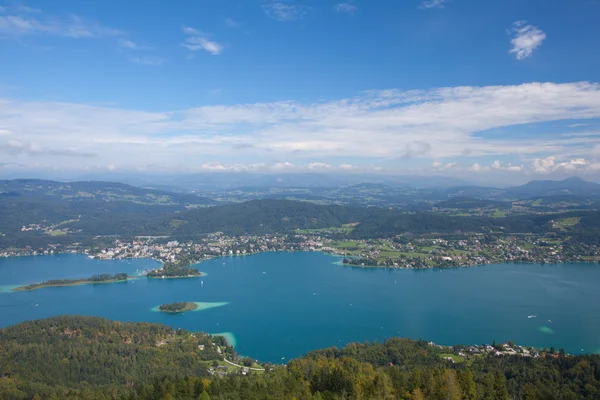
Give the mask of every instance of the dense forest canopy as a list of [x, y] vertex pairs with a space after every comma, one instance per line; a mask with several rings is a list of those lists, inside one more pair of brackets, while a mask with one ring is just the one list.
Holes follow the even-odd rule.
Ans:
[[540, 358], [486, 355], [473, 358], [467, 362], [453, 363], [440, 356], [441, 350], [423, 341], [393, 338], [381, 343], [351, 344], [342, 349], [332, 348], [315, 351], [281, 366], [269, 366], [265, 372], [233, 373], [220, 377], [210, 375], [209, 368], [223, 358], [212, 343], [224, 344], [223, 339], [147, 323], [121, 323], [93, 317], [65, 316], [27, 322], [0, 330], [0, 399], [136, 399], [143, 400], [183, 399], [413, 399], [596, 399], [600, 398], [600, 355], [569, 356], [561, 352]]

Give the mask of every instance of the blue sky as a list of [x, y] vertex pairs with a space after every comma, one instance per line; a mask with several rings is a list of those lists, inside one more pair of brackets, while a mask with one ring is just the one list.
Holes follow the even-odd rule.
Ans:
[[598, 49], [600, 1], [592, 0], [302, 0], [110, 1], [0, 1], [0, 174], [55, 169], [77, 171], [235, 171], [280, 172], [309, 171], [438, 174], [508, 182], [534, 178], [579, 175], [593, 180], [600, 170], [600, 53]]

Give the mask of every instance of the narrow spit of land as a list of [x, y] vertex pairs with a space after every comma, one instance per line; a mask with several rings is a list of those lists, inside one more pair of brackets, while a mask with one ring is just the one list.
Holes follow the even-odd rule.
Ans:
[[73, 286], [87, 284], [113, 283], [117, 282], [126, 281], [133, 278], [124, 273], [118, 273], [113, 275], [107, 274], [94, 275], [90, 278], [76, 279], [68, 279], [50, 280], [38, 283], [29, 284], [15, 288], [14, 291], [29, 291], [49, 287]]

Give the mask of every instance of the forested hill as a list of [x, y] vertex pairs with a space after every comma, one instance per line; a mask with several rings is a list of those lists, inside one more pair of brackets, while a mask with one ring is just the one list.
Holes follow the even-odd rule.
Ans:
[[0, 399], [22, 400], [31, 399], [93, 399], [152, 400], [175, 399], [183, 400], [210, 399], [403, 399], [421, 400], [472, 399], [598, 399], [600, 391], [600, 355], [568, 356], [561, 352], [550, 357], [497, 356], [489, 355], [475, 356], [467, 362], [452, 363], [443, 358], [445, 352], [452, 351], [405, 339], [390, 339], [383, 343], [351, 344], [343, 349], [331, 348], [312, 352], [283, 366], [274, 366], [265, 372], [251, 372], [245, 377], [235, 368], [225, 377], [210, 376], [207, 369], [223, 358], [211, 346], [212, 339], [204, 335], [147, 323], [120, 323], [94, 317], [65, 316], [23, 323], [0, 330]]
[[61, 182], [32, 179], [19, 179], [15, 180], [0, 180], [0, 234], [20, 232], [21, 228], [33, 224], [63, 228], [62, 223], [67, 221], [109, 218], [150, 218], [173, 213], [192, 207], [200, 207], [217, 204], [213, 200], [195, 195], [168, 192], [157, 190], [140, 188], [124, 184], [111, 182]]
[[[493, 233], [542, 233], [551, 232], [574, 235], [591, 241], [598, 229], [595, 224], [600, 218], [598, 211], [584, 211], [539, 215], [522, 215], [502, 217], [470, 216], [456, 216], [424, 212], [410, 212], [372, 207], [367, 208], [332, 205], [317, 205], [307, 202], [267, 199], [234, 204], [180, 211], [156, 217], [121, 213], [100, 215], [63, 225], [69, 229], [85, 235], [170, 235], [182, 237], [219, 231], [228, 234], [258, 234], [291, 233], [298, 229], [315, 229], [341, 226], [348, 223], [358, 223], [348, 236], [356, 238], [390, 237], [396, 235], [410, 233], [416, 234], [429, 233], [451, 234], [462, 232]], [[553, 226], [552, 221], [569, 217], [579, 218], [581, 222], [565, 231], [560, 231]]]
[[7, 198], [17, 198], [28, 201], [88, 201], [92, 200], [109, 202], [114, 201], [130, 202], [138, 204], [171, 206], [180, 205], [209, 205], [216, 204], [213, 200], [191, 194], [177, 193], [153, 189], [142, 188], [115, 182], [91, 181], [61, 182], [36, 179], [16, 179], [14, 180], [0, 180], [0, 197]]
[[137, 217], [125, 218], [99, 218], [82, 221], [72, 224], [73, 229], [80, 229], [84, 232], [99, 234], [162, 234], [183, 235], [214, 232], [220, 231], [229, 234], [258, 234], [288, 232], [297, 229], [334, 227], [343, 224], [367, 219], [372, 211], [366, 208], [331, 205], [316, 205], [308, 202], [268, 199], [266, 200], [254, 200], [242, 203], [206, 208], [201, 208], [179, 212], [166, 216], [149, 219], [142, 219]]

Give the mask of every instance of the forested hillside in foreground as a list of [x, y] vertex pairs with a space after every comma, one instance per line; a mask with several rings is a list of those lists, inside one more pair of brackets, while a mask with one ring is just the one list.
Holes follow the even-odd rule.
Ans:
[[417, 342], [405, 339], [391, 339], [383, 343], [349, 345], [341, 350], [333, 348], [316, 351], [282, 366], [275, 366], [266, 373], [252, 372], [246, 376], [236, 373], [220, 378], [210, 376], [206, 368], [220, 356], [210, 349], [200, 350], [197, 345], [210, 343], [210, 337], [149, 323], [121, 323], [93, 317], [55, 317], [50, 319], [27, 322], [0, 330], [0, 399], [88, 399], [159, 400], [176, 399], [189, 400], [204, 399], [473, 399], [600, 399], [600, 355], [570, 356], [561, 353], [556, 357], [541, 358], [480, 356], [466, 362], [454, 364], [441, 358], [438, 350], [422, 341]]

